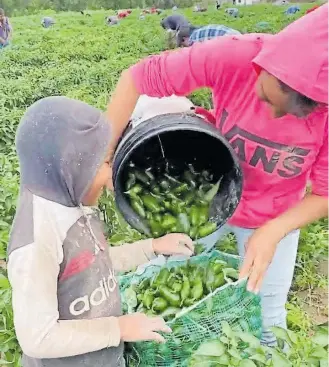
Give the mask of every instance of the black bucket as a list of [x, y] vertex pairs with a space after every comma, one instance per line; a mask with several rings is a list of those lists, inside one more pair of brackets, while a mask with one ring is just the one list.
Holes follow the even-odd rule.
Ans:
[[131, 207], [128, 199], [124, 192], [128, 174], [128, 164], [131, 160], [140, 168], [156, 167], [164, 161], [163, 152], [168, 160], [173, 161], [179, 166], [185, 166], [189, 163], [193, 164], [194, 168], [201, 171], [206, 169], [213, 173], [215, 183], [222, 177], [219, 191], [212, 203], [210, 210], [210, 221], [216, 222], [218, 228], [222, 226], [233, 214], [239, 203], [241, 197], [243, 178], [238, 158], [226, 139], [222, 136], [216, 128], [196, 115], [184, 114], [167, 114], [154, 117], [141, 123], [135, 127], [127, 130], [119, 143], [115, 153], [113, 164], [113, 177], [116, 205], [128, 223], [140, 232], [150, 236], [150, 232], [147, 222], [136, 214]]

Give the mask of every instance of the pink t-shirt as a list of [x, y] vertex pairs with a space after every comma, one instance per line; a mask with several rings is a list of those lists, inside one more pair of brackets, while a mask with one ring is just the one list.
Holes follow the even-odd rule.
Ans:
[[[284, 82], [307, 96], [321, 102], [327, 102], [328, 96], [328, 6], [326, 5], [297, 21], [275, 36], [254, 34], [238, 36], [225, 36], [184, 49], [147, 58], [130, 69], [139, 92], [148, 96], [161, 97], [173, 95], [184, 96], [201, 87], [212, 88], [216, 126], [231, 144], [240, 159], [244, 176], [243, 193], [239, 206], [229, 222], [234, 225], [249, 228], [259, 227], [267, 221], [278, 216], [302, 199], [308, 180], [312, 183], [313, 194], [327, 195], [328, 187], [328, 110], [326, 106], [319, 107], [305, 118], [299, 118], [289, 115], [276, 119], [272, 118], [267, 104], [259, 100], [255, 91], [255, 85], [258, 75], [255, 69], [264, 68]], [[298, 48], [299, 42], [305, 46]]]

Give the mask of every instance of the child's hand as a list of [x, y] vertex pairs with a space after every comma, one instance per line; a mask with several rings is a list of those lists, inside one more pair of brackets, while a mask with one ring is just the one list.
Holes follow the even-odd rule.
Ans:
[[156, 254], [171, 255], [183, 255], [192, 256], [194, 252], [194, 247], [193, 242], [190, 237], [185, 234], [173, 233], [153, 240], [153, 249]]
[[119, 324], [121, 335], [121, 340], [125, 342], [151, 341], [155, 341], [160, 343], [164, 343], [165, 339], [158, 332], [170, 333], [172, 330], [166, 325], [164, 320], [160, 317], [148, 317], [147, 315], [140, 313], [133, 313], [135, 314], [126, 315], [119, 317]]

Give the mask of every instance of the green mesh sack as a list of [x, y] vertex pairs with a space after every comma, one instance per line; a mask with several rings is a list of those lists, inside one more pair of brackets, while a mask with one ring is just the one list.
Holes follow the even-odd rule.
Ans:
[[[246, 290], [246, 280], [242, 280], [226, 284], [206, 296], [194, 305], [179, 312], [173, 320], [166, 322], [174, 332], [165, 335], [166, 344], [158, 344], [154, 342], [142, 342], [130, 344], [127, 351], [126, 359], [129, 367], [184, 367], [194, 350], [198, 348], [201, 343], [208, 339], [212, 339], [221, 334], [221, 323], [226, 320], [233, 329], [252, 333], [257, 337], [261, 337], [261, 314], [260, 297]], [[188, 262], [204, 266], [213, 258], [226, 261], [229, 267], [238, 269], [241, 261], [240, 257], [226, 254], [216, 250], [206, 254], [202, 254], [191, 258]], [[137, 284], [146, 278], [150, 278], [161, 270], [161, 267], [151, 265], [141, 274], [128, 274], [120, 279], [121, 293], [132, 284]], [[168, 261], [166, 265], [168, 269], [184, 265], [185, 261]]]

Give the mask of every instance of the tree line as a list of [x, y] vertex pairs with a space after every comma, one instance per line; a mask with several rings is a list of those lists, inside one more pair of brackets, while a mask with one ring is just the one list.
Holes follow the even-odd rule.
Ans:
[[193, 6], [196, 1], [190, 0], [1, 0], [0, 5], [5, 11], [8, 16], [17, 16], [27, 14], [32, 14], [37, 13], [43, 10], [50, 9], [56, 12], [63, 11], [82, 11], [88, 9], [92, 10], [105, 9], [116, 9], [139, 8], [145, 8], [154, 6], [158, 8], [167, 9], [171, 8], [175, 5], [182, 8]]

